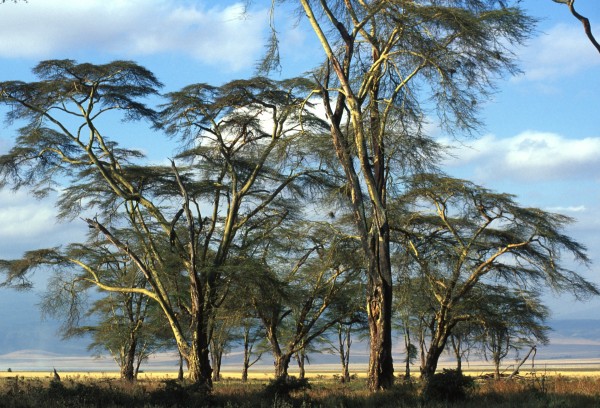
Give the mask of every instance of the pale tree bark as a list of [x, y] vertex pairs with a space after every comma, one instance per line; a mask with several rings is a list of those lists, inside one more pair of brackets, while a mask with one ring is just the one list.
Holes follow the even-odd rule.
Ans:
[[351, 336], [351, 325], [338, 324], [338, 350], [342, 367], [342, 374], [341, 379], [342, 383], [346, 383], [350, 382], [349, 364], [350, 354], [350, 348], [352, 343]]
[[128, 344], [124, 347], [123, 352], [122, 361], [123, 363], [120, 370], [121, 371], [120, 376], [121, 378], [131, 382], [135, 380], [136, 375], [135, 364], [137, 341], [132, 334], [133, 339], [132, 337]]
[[[310, 23], [325, 51], [328, 61], [340, 83], [341, 88], [333, 107], [328, 88], [328, 80], [326, 76], [320, 90], [329, 121], [335, 151], [345, 173], [356, 226], [360, 237], [367, 264], [367, 310], [370, 335], [370, 354], [368, 374], [369, 388], [373, 390], [389, 388], [394, 382], [391, 331], [392, 299], [392, 286], [389, 239], [389, 227], [386, 208], [386, 175], [385, 146], [381, 137], [382, 126], [377, 105], [372, 104], [367, 114], [363, 114], [361, 102], [353, 90], [351, 84], [351, 65], [354, 54], [355, 40], [322, 1], [324, 10], [344, 41], [344, 54], [341, 61], [336, 55], [316, 17], [311, 4], [306, 0], [302, 0], [301, 3]], [[354, 138], [349, 140], [342, 127], [346, 108], [348, 109]], [[368, 94], [374, 101], [378, 96], [378, 85], [371, 85]], [[373, 42], [373, 59], [378, 60], [380, 52]], [[379, 65], [374, 61], [375, 66], [370, 73], [375, 77], [380, 69]], [[365, 123], [368, 119], [370, 128], [365, 130]], [[358, 160], [359, 170], [355, 169], [355, 160]], [[363, 192], [363, 182], [367, 191]], [[368, 199], [369, 205], [364, 204]]]

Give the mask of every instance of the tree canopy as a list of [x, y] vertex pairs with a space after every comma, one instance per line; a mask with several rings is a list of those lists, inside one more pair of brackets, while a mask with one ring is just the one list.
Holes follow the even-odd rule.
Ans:
[[[459, 363], [467, 343], [476, 343], [497, 368], [510, 351], [547, 342], [547, 309], [540, 301], [541, 288], [572, 293], [577, 299], [600, 294], [600, 289], [578, 272], [590, 263], [585, 247], [564, 232], [574, 220], [566, 216], [520, 205], [514, 196], [445, 175], [439, 166], [444, 149], [427, 131], [430, 118], [435, 117], [441, 129], [451, 136], [474, 135], [480, 128], [480, 101], [492, 95], [497, 79], [518, 72], [512, 46], [527, 41], [536, 23], [516, 3], [497, 0], [390, 1], [302, 0], [294, 4], [322, 47], [324, 61], [304, 77], [275, 80], [267, 71], [278, 58], [275, 32], [261, 75], [217, 85], [198, 82], [161, 95], [163, 85], [151, 71], [129, 60], [96, 65], [67, 59], [42, 61], [33, 68], [36, 81], [0, 81], [0, 104], [5, 105], [8, 126], [18, 127], [14, 145], [0, 157], [0, 189], [26, 190], [36, 197], [55, 196], [60, 219], [77, 221], [88, 233], [86, 239], [58, 247], [30, 249], [18, 259], [0, 261], [3, 285], [28, 290], [33, 271], [50, 269], [54, 275], [44, 305], [49, 312], [64, 315], [66, 335], [93, 332], [93, 346], [108, 349], [121, 366], [124, 378], [131, 379], [151, 348], [175, 346], [194, 384], [210, 390], [219, 373], [222, 356], [237, 341], [244, 344], [244, 376], [251, 365], [252, 349], [260, 336], [273, 356], [276, 377], [287, 382], [289, 361], [296, 355], [301, 365], [316, 343], [330, 344], [340, 355], [344, 380], [348, 381], [349, 350], [354, 328], [369, 327], [368, 387], [373, 391], [393, 386], [392, 329], [397, 326], [404, 334], [408, 378], [411, 361], [421, 354], [421, 374], [427, 382], [434, 374], [441, 354], [451, 342]], [[150, 136], [171, 142], [172, 150], [153, 162], [131, 144], [118, 124], [136, 121]], [[93, 315], [98, 319], [95, 325], [80, 325], [79, 317]], [[94, 289], [101, 294], [91, 305], [82, 299]], [[277, 26], [278, 1], [273, 3], [273, 25]], [[562, 1], [572, 9], [575, 1]]]

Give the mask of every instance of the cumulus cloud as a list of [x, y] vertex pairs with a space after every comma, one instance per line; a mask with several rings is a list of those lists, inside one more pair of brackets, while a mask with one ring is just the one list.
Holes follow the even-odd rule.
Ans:
[[47, 58], [83, 50], [108, 53], [124, 58], [165, 53], [176, 53], [192, 57], [206, 64], [225, 67], [230, 70], [238, 70], [253, 64], [263, 48], [264, 30], [267, 21], [265, 11], [260, 11], [244, 13], [244, 6], [241, 2], [226, 6], [221, 5], [206, 7], [197, 4], [206, 2], [184, 2], [173, 0], [89, 0], [85, 1], [69, 0], [46, 0], [42, 2], [21, 3], [3, 8], [0, 18], [0, 57]]
[[24, 193], [20, 192], [15, 193], [13, 192], [4, 191], [0, 197], [0, 205], [2, 208], [0, 215], [0, 224], [3, 226], [0, 235], [4, 240], [19, 237], [31, 237], [48, 231], [55, 223], [53, 211], [52, 207], [45, 203], [28, 198]]
[[577, 206], [569, 206], [565, 207], [561, 206], [555, 207], [548, 207], [547, 210], [552, 212], [563, 213], [581, 213], [586, 211], [587, 209], [585, 205], [579, 205]]
[[528, 46], [520, 51], [519, 56], [523, 64], [524, 75], [515, 77], [515, 82], [524, 80], [537, 81], [557, 80], [578, 73], [595, 66], [600, 66], [600, 60], [595, 50], [583, 32], [580, 25], [574, 23], [569, 25], [559, 24], [532, 40]]
[[0, 250], [0, 258], [10, 259], [21, 256], [23, 251], [56, 246], [62, 244], [84, 239], [86, 230], [85, 226], [78, 220], [71, 223], [58, 224], [53, 198], [37, 200], [29, 196], [24, 191], [14, 192], [5, 190], [0, 193], [0, 240], [3, 244]]
[[452, 146], [455, 157], [447, 160], [446, 165], [455, 167], [466, 165], [475, 166], [475, 173], [482, 178], [504, 178], [528, 181], [536, 181], [565, 180], [573, 178], [584, 180], [596, 177], [600, 168], [600, 137], [593, 137], [578, 139], [569, 139], [555, 133], [531, 131], [525, 131], [515, 136], [507, 138], [499, 138], [493, 135], [488, 135], [479, 139], [467, 146], [446, 140], [441, 142]]

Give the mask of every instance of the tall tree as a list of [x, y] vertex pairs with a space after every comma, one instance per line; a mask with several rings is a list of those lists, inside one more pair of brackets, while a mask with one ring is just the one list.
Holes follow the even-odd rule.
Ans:
[[[151, 72], [131, 62], [118, 61], [103, 65], [78, 64], [70, 60], [40, 62], [33, 70], [41, 81], [28, 83], [16, 81], [0, 82], [0, 102], [9, 106], [8, 119], [25, 121], [15, 146], [0, 158], [1, 186], [26, 187], [41, 196], [58, 184], [63, 188], [59, 204], [61, 215], [74, 218], [81, 214], [97, 213], [96, 217], [86, 219], [87, 225], [109, 244], [109, 252], [127, 255], [144, 276], [150, 288], [134, 288], [107, 284], [86, 257], [90, 254], [50, 251], [45, 259], [36, 258], [31, 261], [76, 265], [87, 273], [89, 281], [106, 291], [140, 293], [157, 302], [170, 326], [180, 352], [187, 363], [191, 380], [211, 387], [211, 368], [209, 359], [210, 319], [226, 292], [227, 279], [225, 265], [238, 231], [256, 216], [278, 212], [278, 199], [285, 194], [288, 201], [303, 190], [299, 187], [313, 172], [304, 168], [306, 161], [298, 149], [305, 134], [320, 126], [320, 121], [306, 111], [306, 96], [313, 86], [305, 80], [272, 81], [262, 78], [246, 81], [234, 81], [217, 88], [202, 84], [189, 86], [168, 96], [168, 101], [160, 115], [143, 103], [145, 98], [156, 95], [161, 84]], [[156, 126], [182, 138], [180, 160], [185, 166], [152, 166], [145, 164], [139, 151], [123, 148], [101, 128], [119, 114], [127, 120], [148, 119]], [[4, 264], [13, 279], [28, 273], [28, 268], [19, 268], [19, 260]], [[136, 232], [136, 245], [130, 245], [118, 228], [125, 225]], [[173, 288], [182, 278], [187, 282], [185, 287]]]
[[521, 208], [510, 195], [495, 193], [465, 181], [437, 175], [423, 174], [413, 178], [409, 189], [403, 197], [398, 219], [405, 221], [394, 225], [405, 241], [407, 248], [427, 285], [431, 298], [435, 299], [435, 310], [426, 357], [421, 369], [422, 376], [427, 380], [435, 373], [438, 361], [455, 326], [460, 322], [478, 319], [480, 293], [485, 292], [481, 285], [491, 282], [517, 290], [525, 290], [531, 285], [538, 287], [544, 286], [555, 291], [568, 291], [579, 297], [600, 294], [599, 289], [574, 270], [567, 268], [563, 263], [565, 256], [572, 255], [575, 261], [588, 264], [589, 260], [583, 246], [563, 233], [563, 229], [573, 220], [568, 217], [534, 208]]
[[369, 387], [373, 390], [387, 388], [393, 384], [392, 335], [392, 277], [390, 261], [388, 205], [389, 194], [395, 192], [398, 173], [406, 172], [411, 161], [423, 162], [432, 157], [432, 143], [422, 137], [424, 118], [428, 113], [427, 108], [434, 106], [442, 124], [455, 133], [477, 127], [476, 111], [477, 101], [487, 93], [493, 77], [505, 70], [514, 71], [510, 53], [505, 47], [509, 44], [522, 41], [530, 32], [533, 22], [518, 8], [504, 6], [504, 1], [481, 0], [473, 1], [456, 0], [411, 2], [399, 1], [322, 0], [318, 1], [300, 0], [300, 10], [312, 28], [325, 53], [326, 61], [316, 74], [324, 108], [329, 123], [333, 146], [346, 178], [345, 190], [351, 202], [355, 225], [365, 258], [365, 268], [368, 281], [367, 303], [370, 331]]

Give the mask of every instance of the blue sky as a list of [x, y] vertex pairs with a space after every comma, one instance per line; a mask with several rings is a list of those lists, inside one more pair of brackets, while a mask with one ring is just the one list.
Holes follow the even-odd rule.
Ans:
[[[590, 256], [595, 262], [589, 270], [581, 269], [582, 274], [600, 284], [600, 162], [600, 55], [586, 39], [580, 23], [571, 16], [566, 7], [548, 0], [526, 0], [521, 3], [540, 22], [536, 33], [527, 46], [516, 50], [523, 75], [498, 81], [498, 92], [484, 104], [481, 118], [486, 125], [478, 138], [464, 139], [456, 145], [455, 158], [445, 161], [446, 171], [496, 190], [516, 194], [523, 205], [534, 206], [570, 215], [579, 221], [568, 230], [570, 234], [588, 247]], [[117, 59], [134, 60], [154, 72], [165, 85], [164, 91], [173, 91], [191, 83], [204, 82], [215, 84], [252, 75], [256, 61], [261, 56], [269, 29], [269, 1], [254, 1], [243, 16], [244, 2], [226, 1], [138, 0], [30, 0], [25, 2], [0, 4], [0, 80], [31, 79], [30, 69], [41, 60], [70, 58], [82, 62], [104, 63]], [[61, 244], [83, 236], [87, 227], [77, 222], [66, 225], [57, 225], [52, 200], [36, 201], [23, 192], [0, 191], [0, 258], [18, 257], [24, 250]], [[309, 69], [322, 54], [312, 32], [280, 10], [277, 15], [282, 54], [282, 76], [298, 75]], [[548, 298], [556, 317], [596, 317], [600, 302], [576, 303], [568, 296]], [[153, 157], [164, 160], [164, 147], [159, 141], [161, 136], [151, 132], [144, 126], [130, 126], [123, 132]], [[33, 322], [39, 322], [39, 312], [33, 303], [36, 296], [1, 290], [0, 295], [17, 309], [27, 311]], [[600, 8], [595, 0], [579, 0], [576, 4], [580, 12], [588, 17], [596, 34], [600, 37]], [[0, 131], [0, 154], [12, 145], [13, 130], [3, 127]], [[9, 319], [3, 319], [8, 303], [4, 302], [0, 311], [0, 334], [11, 331]], [[432, 135], [441, 140], [448, 140], [431, 123]]]

